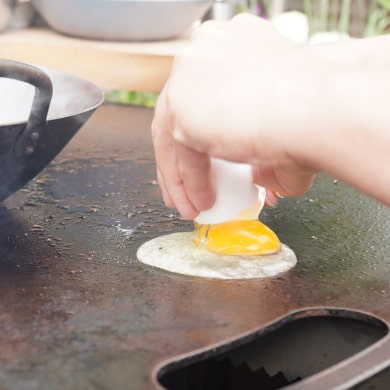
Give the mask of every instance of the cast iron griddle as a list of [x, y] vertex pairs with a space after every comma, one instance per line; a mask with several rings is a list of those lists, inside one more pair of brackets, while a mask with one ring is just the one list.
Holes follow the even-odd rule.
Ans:
[[[158, 389], [157, 373], [160, 368], [196, 355], [211, 355], [221, 346], [250, 338], [278, 327], [278, 321], [287, 322], [297, 317], [324, 315], [359, 317], [361, 312], [390, 324], [389, 209], [326, 176], [319, 177], [310, 193], [299, 199], [283, 199], [276, 208], [265, 211], [262, 218], [298, 256], [298, 266], [281, 277], [265, 280], [225, 281], [185, 277], [146, 267], [137, 262], [135, 254], [139, 244], [157, 235], [192, 229], [192, 223], [180, 220], [174, 212], [164, 207], [155, 180], [155, 167], [149, 132], [152, 110], [106, 105], [99, 109], [92, 119], [54, 161], [31, 183], [6, 201], [0, 211], [0, 329], [0, 388], [5, 389]], [[346, 376], [356, 377], [358, 372], [371, 376], [389, 363], [388, 335], [334, 375], [321, 378], [331, 388]]]

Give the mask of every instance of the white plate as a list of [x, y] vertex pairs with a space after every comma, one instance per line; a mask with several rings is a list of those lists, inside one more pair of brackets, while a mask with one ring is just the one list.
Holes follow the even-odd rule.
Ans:
[[213, 0], [32, 0], [33, 4], [41, 15], [52, 28], [63, 33], [84, 38], [107, 40], [125, 40], [132, 41], [161, 40], [173, 38], [185, 33], [193, 26], [194, 22], [203, 16], [211, 6]]

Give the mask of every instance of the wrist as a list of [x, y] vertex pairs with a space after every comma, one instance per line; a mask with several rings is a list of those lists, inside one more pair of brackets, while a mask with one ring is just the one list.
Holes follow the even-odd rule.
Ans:
[[388, 103], [390, 99], [390, 86], [389, 71], [375, 66], [346, 66], [340, 64], [323, 73], [316, 87], [319, 96], [317, 102], [313, 102], [309, 109], [318, 118], [317, 125], [309, 121], [311, 128], [306, 127], [304, 141], [298, 145], [298, 154], [307, 166], [312, 167], [315, 171], [328, 173], [344, 181], [371, 196], [389, 204], [388, 190], [390, 183], [390, 164], [387, 164], [390, 139], [388, 112]]

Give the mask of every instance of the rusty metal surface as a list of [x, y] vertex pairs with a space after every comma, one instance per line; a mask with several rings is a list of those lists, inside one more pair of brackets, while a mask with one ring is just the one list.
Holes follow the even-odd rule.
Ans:
[[[166, 362], [199, 353], [266, 329], [269, 325], [303, 311], [304, 315], [325, 312], [330, 308], [363, 312], [390, 324], [390, 211], [341, 183], [334, 183], [331, 177], [320, 176], [311, 192], [300, 199], [283, 199], [276, 208], [265, 211], [262, 219], [297, 253], [298, 265], [284, 276], [266, 280], [226, 281], [195, 278], [172, 274], [138, 264], [135, 255], [138, 246], [146, 240], [161, 234], [192, 229], [192, 224], [180, 220], [175, 213], [164, 207], [155, 180], [155, 168], [149, 133], [152, 110], [108, 105], [101, 107], [58, 157], [31, 183], [5, 202], [0, 210], [0, 328], [0, 389], [152, 389], [158, 387], [155, 374]], [[375, 356], [384, 367], [390, 356], [387, 335]], [[368, 354], [361, 362], [369, 370]]]

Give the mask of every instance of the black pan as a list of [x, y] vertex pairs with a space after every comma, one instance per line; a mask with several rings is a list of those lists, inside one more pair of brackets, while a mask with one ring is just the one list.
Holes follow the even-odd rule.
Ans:
[[0, 59], [0, 202], [18, 190], [37, 175], [65, 146], [103, 101], [103, 94], [99, 88], [87, 81], [71, 75], [10, 60]]

